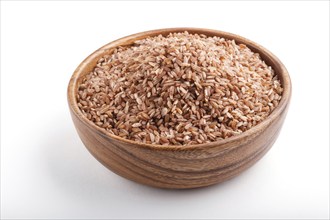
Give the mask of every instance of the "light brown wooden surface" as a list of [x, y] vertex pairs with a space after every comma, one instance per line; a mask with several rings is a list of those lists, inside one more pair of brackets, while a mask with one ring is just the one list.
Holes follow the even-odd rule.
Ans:
[[[271, 148], [279, 133], [287, 112], [291, 95], [291, 83], [287, 70], [277, 57], [261, 46], [240, 36], [224, 32], [206, 29], [190, 28], [174, 28], [170, 29], [155, 30], [131, 35], [112, 42], [97, 50], [83, 61], [74, 72], [68, 87], [68, 101], [72, 118], [79, 135], [81, 139], [91, 154], [104, 165], [114, 172], [128, 179], [152, 186], [164, 188], [193, 188], [211, 185], [234, 177], [254, 164]], [[83, 76], [93, 70], [98, 59], [104, 54], [108, 53], [115, 47], [121, 45], [129, 45], [138, 39], [161, 34], [165, 35], [171, 32], [181, 32], [185, 30], [194, 33], [204, 34], [210, 36], [217, 36], [236, 40], [236, 42], [245, 44], [255, 52], [258, 52], [268, 65], [272, 66], [281, 81], [284, 90], [281, 101], [278, 106], [267, 119], [251, 129], [239, 135], [223, 140], [205, 144], [186, 146], [168, 146], [145, 144], [139, 143], [112, 135], [90, 122], [79, 110], [76, 99], [76, 95], [79, 83]]]

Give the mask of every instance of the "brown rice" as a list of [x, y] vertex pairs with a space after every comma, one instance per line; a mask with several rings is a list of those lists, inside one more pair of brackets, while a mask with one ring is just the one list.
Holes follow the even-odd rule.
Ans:
[[271, 67], [266, 64], [257, 53], [252, 52], [246, 45], [238, 44], [234, 41], [218, 37], [211, 37], [186, 32], [182, 33], [172, 33], [167, 36], [161, 35], [140, 40], [128, 47], [118, 47], [110, 54], [105, 55], [100, 59], [92, 72], [86, 75], [79, 87], [77, 97], [78, 105], [85, 117], [110, 133], [128, 139], [145, 143], [168, 145], [182, 145], [206, 143], [230, 137], [241, 133], [256, 125], [266, 118], [280, 102], [282, 91], [280, 82]]

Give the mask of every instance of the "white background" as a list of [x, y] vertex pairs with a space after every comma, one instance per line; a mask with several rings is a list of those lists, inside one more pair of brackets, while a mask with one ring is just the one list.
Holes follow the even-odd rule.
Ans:
[[[309, 218], [329, 218], [329, 2], [237, 2], [99, 2], [6, 2], [1, 2], [1, 218], [138, 218], [199, 218]], [[280, 58], [290, 72], [293, 85], [293, 94], [289, 113], [279, 138], [267, 155], [254, 166], [239, 176], [222, 184], [196, 190], [165, 190], [147, 187], [124, 179], [107, 170], [89, 154], [78, 137], [70, 117], [66, 99], [66, 88], [73, 71], [82, 60], [99, 47], [113, 40], [137, 32], [154, 29], [181, 26], [200, 27], [222, 30], [242, 35], [266, 47]]]

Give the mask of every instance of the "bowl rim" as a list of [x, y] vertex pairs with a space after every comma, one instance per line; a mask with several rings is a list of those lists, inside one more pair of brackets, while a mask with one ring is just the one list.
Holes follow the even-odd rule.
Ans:
[[[230, 143], [236, 142], [254, 135], [260, 132], [270, 125], [286, 108], [289, 103], [291, 96], [291, 82], [289, 74], [282, 62], [273, 54], [268, 50], [262, 46], [250, 40], [235, 34], [223, 31], [202, 28], [184, 27], [180, 27], [176, 28], [170, 28], [158, 29], [141, 32], [123, 37], [106, 44], [92, 53], [79, 64], [72, 75], [67, 88], [67, 98], [70, 110], [75, 115], [78, 120], [88, 127], [104, 137], [116, 140], [127, 144], [134, 145], [145, 148], [163, 150], [183, 150], [206, 149], [222, 146], [226, 146]], [[114, 135], [99, 127], [84, 116], [80, 110], [76, 98], [76, 90], [81, 74], [86, 72], [85, 69], [89, 63], [96, 59], [110, 50], [118, 46], [124, 46], [131, 45], [136, 40], [145, 38], [149, 36], [155, 36], [161, 34], [167, 35], [172, 32], [185, 32], [203, 34], [207, 36], [219, 36], [228, 39], [232, 39], [237, 42], [245, 44], [253, 51], [257, 51], [261, 57], [266, 57], [273, 62], [272, 68], [277, 67], [279, 71], [275, 72], [280, 76], [283, 89], [282, 97], [277, 107], [263, 121], [240, 134], [227, 138], [207, 143], [188, 145], [169, 145], [151, 144], [139, 142], [127, 139]]]

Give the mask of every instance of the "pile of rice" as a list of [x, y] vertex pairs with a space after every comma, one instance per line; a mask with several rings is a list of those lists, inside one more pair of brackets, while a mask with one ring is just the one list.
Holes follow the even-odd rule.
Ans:
[[79, 87], [77, 97], [78, 105], [83, 114], [98, 126], [113, 134], [123, 138], [145, 143], [168, 145], [185, 145], [206, 143], [227, 138], [241, 133], [256, 125], [266, 118], [280, 102], [282, 90], [281, 83], [271, 67], [266, 64], [257, 53], [252, 52], [246, 45], [238, 44], [234, 41], [218, 37], [211, 37], [185, 32], [183, 33], [172, 33], [167, 36], [150, 37], [136, 41], [132, 46], [115, 48], [110, 54], [105, 55], [100, 59], [92, 72], [86, 75]]

